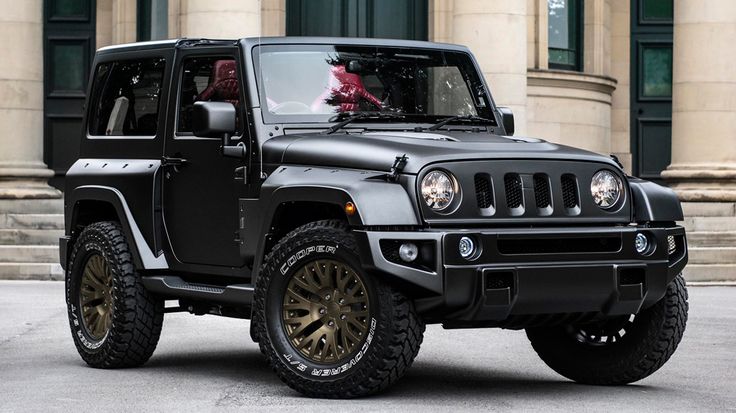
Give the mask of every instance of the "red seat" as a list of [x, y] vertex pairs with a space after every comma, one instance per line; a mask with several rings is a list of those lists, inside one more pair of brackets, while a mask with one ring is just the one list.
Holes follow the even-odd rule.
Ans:
[[195, 101], [222, 101], [231, 103], [237, 108], [239, 105], [239, 82], [237, 76], [236, 65], [235, 60], [230, 59], [228, 60], [219, 60], [215, 61], [209, 85], [195, 99]]
[[339, 112], [345, 112], [356, 111], [360, 110], [360, 102], [362, 98], [366, 100], [379, 108], [382, 108], [382, 102], [367, 90], [364, 85], [360, 76], [354, 73], [348, 73], [344, 65], [336, 65], [331, 68], [330, 84], [330, 88], [323, 93], [312, 105], [313, 109], [324, 102], [334, 106], [339, 106]]

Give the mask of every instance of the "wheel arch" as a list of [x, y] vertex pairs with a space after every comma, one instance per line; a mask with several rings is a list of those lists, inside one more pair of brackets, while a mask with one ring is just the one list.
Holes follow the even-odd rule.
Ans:
[[[388, 182], [384, 179], [385, 173], [312, 167], [282, 166], [267, 179], [262, 186], [260, 200], [241, 200], [241, 210], [245, 214], [244, 223], [241, 227], [241, 239], [245, 239], [244, 254], [253, 257], [254, 282], [261, 264], [271, 247], [284, 235], [290, 231], [306, 223], [326, 219], [344, 219], [350, 228], [362, 228], [368, 226], [415, 226], [421, 223], [416, 208], [402, 183]], [[288, 231], [275, 232], [271, 229], [278, 227], [285, 214], [295, 214], [299, 217], [291, 220], [291, 225], [287, 225]], [[346, 214], [345, 205], [350, 202], [355, 206], [356, 212], [351, 215]]]
[[168, 265], [163, 254], [156, 255], [148, 244], [137, 224], [123, 194], [115, 188], [104, 186], [90, 185], [75, 188], [65, 199], [65, 225], [68, 235], [75, 239], [81, 228], [95, 222], [106, 221], [116, 221], [120, 223], [127, 240], [130, 245], [134, 263], [138, 269], [167, 269]]

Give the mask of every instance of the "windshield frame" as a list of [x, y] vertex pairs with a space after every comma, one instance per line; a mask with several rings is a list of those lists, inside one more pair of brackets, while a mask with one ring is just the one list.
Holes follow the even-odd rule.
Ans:
[[[256, 43], [250, 49], [253, 69], [255, 92], [263, 123], [270, 124], [328, 125], [336, 122], [330, 119], [340, 111], [325, 117], [325, 114], [275, 114], [269, 111], [266, 106], [260, 103], [267, 100], [262, 76], [261, 63], [261, 52], [266, 48], [270, 52], [306, 51], [311, 52], [333, 52], [336, 47], [341, 47], [384, 50], [389, 49], [396, 49], [418, 53], [425, 52], [452, 55], [463, 64], [453, 66], [458, 68], [463, 72], [474, 103], [477, 116], [487, 118], [493, 122], [483, 125], [491, 127], [499, 125], [495, 103], [483, 76], [475, 59], [469, 51], [460, 49], [436, 47], [420, 47], [414, 46], [359, 43], [298, 43]], [[404, 120], [392, 119], [362, 119], [355, 123], [376, 123], [433, 124], [449, 117], [457, 115], [453, 113], [441, 114], [430, 114], [395, 112], [386, 111], [406, 116]], [[484, 106], [479, 106], [477, 99], [482, 99]]]

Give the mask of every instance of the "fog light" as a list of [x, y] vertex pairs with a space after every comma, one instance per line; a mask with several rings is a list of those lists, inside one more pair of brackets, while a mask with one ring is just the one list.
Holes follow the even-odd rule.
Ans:
[[649, 248], [649, 241], [647, 237], [647, 236], [642, 233], [637, 233], [635, 237], [635, 247], [636, 251], [640, 254], [642, 254], [646, 253]]
[[413, 262], [418, 256], [418, 248], [415, 244], [411, 243], [403, 243], [399, 248], [399, 256], [403, 261], [408, 262]]
[[471, 238], [464, 235], [460, 240], [458, 245], [460, 255], [465, 259], [469, 259], [475, 254], [476, 250], [475, 244]]

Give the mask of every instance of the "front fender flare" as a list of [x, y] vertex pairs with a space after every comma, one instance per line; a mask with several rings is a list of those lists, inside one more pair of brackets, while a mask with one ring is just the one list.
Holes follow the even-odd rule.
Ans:
[[666, 222], [681, 221], [684, 219], [681, 204], [675, 192], [669, 188], [659, 185], [655, 183], [637, 178], [629, 178], [629, 183], [632, 194], [634, 205], [634, 218], [636, 222]]
[[[260, 200], [243, 200], [243, 208], [246, 212], [246, 227], [257, 232], [258, 240], [251, 239], [251, 248], [246, 241], [246, 255], [254, 255], [254, 269], [259, 268], [262, 258], [265, 253], [265, 235], [270, 232], [270, 227], [279, 206], [289, 202], [316, 202], [334, 204], [343, 209], [347, 202], [353, 202], [357, 208], [357, 214], [347, 217], [349, 225], [355, 227], [378, 226], [414, 226], [422, 224], [414, 203], [402, 184], [384, 180], [385, 173], [298, 166], [281, 166], [262, 184]], [[413, 187], [413, 177], [409, 177], [407, 187]]]

